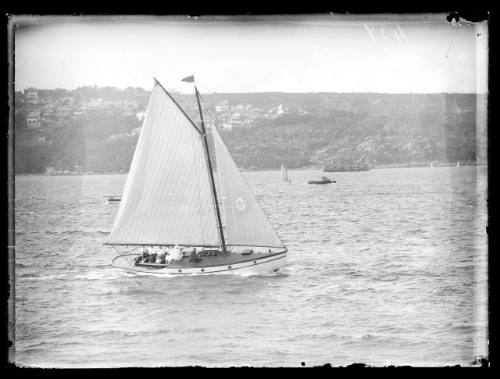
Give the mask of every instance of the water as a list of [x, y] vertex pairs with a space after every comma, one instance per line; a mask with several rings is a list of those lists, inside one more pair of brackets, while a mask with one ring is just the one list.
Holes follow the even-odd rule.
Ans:
[[282, 182], [280, 172], [248, 172], [245, 176], [289, 251], [288, 263], [279, 274], [267, 276], [218, 276], [162, 278], [135, 275], [112, 267], [109, 263], [118, 252], [103, 243], [111, 228], [118, 206], [104, 204], [104, 195], [121, 193], [126, 175], [64, 176], [20, 176], [16, 178], [16, 362], [21, 365], [45, 367], [89, 367], [198, 365], [209, 366], [249, 365], [256, 366], [345, 365], [358, 362], [381, 366], [385, 364], [436, 365], [469, 364], [475, 355], [487, 354], [486, 277], [487, 244], [486, 233], [486, 171], [484, 167], [435, 168], [392, 169], [327, 174], [338, 183], [324, 186], [306, 184], [307, 180], [321, 177], [320, 171], [289, 171], [290, 183]]

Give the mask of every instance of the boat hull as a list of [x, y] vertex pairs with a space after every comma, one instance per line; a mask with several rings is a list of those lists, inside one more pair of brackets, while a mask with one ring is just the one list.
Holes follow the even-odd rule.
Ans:
[[119, 204], [121, 201], [121, 197], [117, 196], [105, 196], [107, 205], [108, 204]]
[[308, 184], [317, 184], [321, 185], [328, 184], [336, 183], [336, 181], [326, 180], [324, 181], [308, 181]]
[[144, 265], [135, 263], [139, 256], [137, 254], [131, 255], [121, 255], [116, 257], [112, 262], [113, 266], [127, 271], [158, 276], [178, 276], [234, 274], [246, 276], [253, 275], [263, 275], [277, 272], [286, 262], [288, 252], [284, 251], [283, 252], [275, 253], [259, 257], [247, 257], [237, 261], [233, 261], [229, 263], [221, 264], [194, 265], [170, 266], [155, 264]]

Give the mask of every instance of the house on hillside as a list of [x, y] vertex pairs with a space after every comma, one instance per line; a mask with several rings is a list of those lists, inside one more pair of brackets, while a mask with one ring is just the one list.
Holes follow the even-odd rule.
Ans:
[[244, 122], [242, 120], [238, 119], [233, 119], [232, 121], [231, 119], [231, 124], [233, 128], [236, 127], [241, 127], [245, 126]]
[[41, 109], [41, 122], [46, 124], [49, 123], [53, 122], [55, 117], [55, 112], [56, 108], [55, 104], [48, 103], [42, 106]]
[[36, 129], [40, 128], [41, 122], [40, 112], [38, 111], [32, 111], [28, 113], [26, 121], [27, 123], [27, 128], [30, 129]]
[[39, 103], [38, 91], [34, 88], [31, 87], [24, 90], [25, 100], [27, 104], [32, 104], [34, 105]]
[[41, 115], [41, 122], [45, 124], [48, 124], [53, 122], [55, 117], [55, 113], [53, 109], [46, 109], [45, 111], [44, 109]]
[[140, 127], [133, 129], [131, 133], [132, 137], [133, 136], [139, 135], [141, 131], [141, 127]]
[[243, 112], [245, 110], [245, 106], [241, 104], [239, 104], [231, 107], [231, 111], [238, 112]]
[[135, 116], [137, 113], [137, 105], [135, 104], [136, 105], [129, 103], [124, 106], [124, 115], [127, 116]]
[[103, 98], [91, 98], [87, 105], [90, 108], [96, 108], [102, 104], [103, 100]]
[[61, 104], [67, 106], [73, 106], [75, 104], [75, 100], [74, 97], [70, 96], [66, 96], [61, 100]]
[[56, 119], [63, 119], [68, 118], [72, 115], [73, 109], [73, 107], [66, 105], [60, 105], [62, 106], [58, 106], [56, 111], [55, 114]]
[[264, 112], [262, 109], [258, 108], [252, 108], [247, 111], [247, 118], [252, 121], [262, 118], [262, 116]]
[[288, 109], [281, 104], [279, 106], [271, 108], [267, 112], [264, 116], [264, 118], [273, 119], [280, 117], [284, 114], [286, 113], [286, 109]]
[[142, 122], [144, 120], [146, 113], [145, 111], [140, 111], [136, 113], [136, 118], [137, 116], [138, 121]]
[[228, 105], [228, 100], [225, 100], [219, 103], [215, 106], [215, 109], [217, 113], [223, 113], [228, 112], [230, 111], [230, 107]]
[[85, 113], [81, 108], [77, 108], [72, 112], [71, 117], [72, 119], [76, 119], [79, 118], [84, 117]]

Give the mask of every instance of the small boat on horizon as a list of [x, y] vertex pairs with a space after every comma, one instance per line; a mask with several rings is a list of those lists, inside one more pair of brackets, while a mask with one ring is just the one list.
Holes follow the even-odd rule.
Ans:
[[309, 184], [327, 184], [336, 183], [336, 181], [335, 180], [331, 180], [328, 178], [323, 176], [321, 179], [322, 180], [313, 180], [306, 182]]
[[107, 195], [103, 197], [107, 198], [106, 199], [106, 203], [109, 204], [119, 204], [121, 201], [121, 196]]

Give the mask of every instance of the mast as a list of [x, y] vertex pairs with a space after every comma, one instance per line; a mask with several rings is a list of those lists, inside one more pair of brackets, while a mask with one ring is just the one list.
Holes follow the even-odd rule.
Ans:
[[213, 172], [209, 151], [205, 125], [204, 126], [204, 121], [200, 102], [199, 93], [195, 84], [195, 91], [200, 117], [205, 150], [209, 170], [210, 178], [215, 206], [221, 245], [223, 251], [226, 252], [226, 246], [224, 236], [219, 207]]

